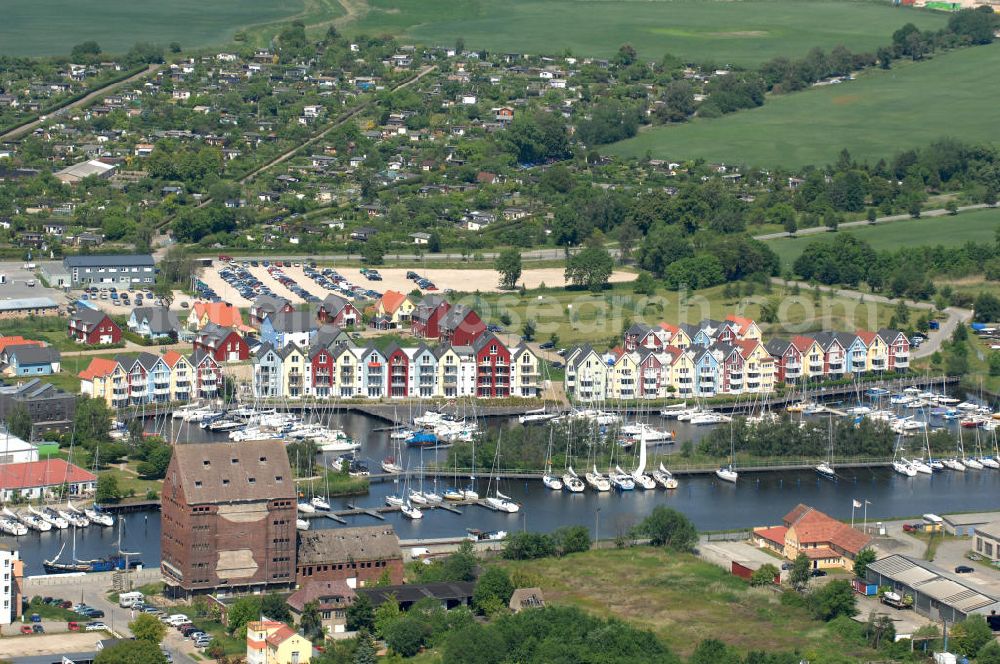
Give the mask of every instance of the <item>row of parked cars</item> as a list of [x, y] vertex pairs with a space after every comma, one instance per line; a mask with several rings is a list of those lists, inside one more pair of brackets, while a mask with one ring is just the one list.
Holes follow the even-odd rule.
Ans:
[[406, 274], [406, 278], [414, 282], [420, 289], [428, 291], [434, 291], [438, 290], [435, 284], [428, 279], [425, 278], [413, 271], [408, 271]]
[[235, 263], [231, 263], [219, 271], [219, 275], [227, 284], [235, 289], [244, 299], [253, 300], [260, 295], [275, 295], [271, 289], [264, 285], [262, 281], [249, 272], [247, 269], [242, 267]]
[[[151, 291], [133, 290], [130, 286], [129, 290], [124, 290], [120, 291], [113, 287], [102, 287], [92, 286], [84, 289], [80, 297], [81, 300], [109, 300], [114, 304], [121, 304], [127, 306], [132, 306], [134, 300], [134, 306], [143, 306], [144, 302], [154, 303], [155, 297]], [[163, 304], [156, 299], [155, 303], [158, 307]]]
[[[306, 266], [303, 270], [305, 275], [311, 279], [318, 285], [327, 290], [338, 293], [346, 298], [354, 300], [377, 299], [381, 297], [382, 293], [378, 291], [357, 286], [348, 281], [345, 277], [332, 268], [326, 268], [319, 270], [311, 266]], [[381, 280], [380, 274], [377, 280]]]
[[213, 636], [197, 628], [185, 614], [175, 614], [167, 615], [154, 607], [143, 607], [141, 610], [158, 616], [161, 622], [175, 628], [186, 638], [191, 639], [195, 646], [202, 649], [207, 648], [215, 640]]
[[275, 265], [271, 265], [266, 268], [269, 275], [283, 286], [306, 302], [317, 303], [322, 300], [308, 291], [301, 286], [293, 279], [282, 271], [282, 267]]

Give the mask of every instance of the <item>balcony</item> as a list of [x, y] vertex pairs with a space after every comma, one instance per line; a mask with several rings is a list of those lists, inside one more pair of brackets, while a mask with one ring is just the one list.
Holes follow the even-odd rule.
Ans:
[[133, 397], [139, 395], [145, 394], [146, 390], [146, 385], [139, 385], [137, 386], [132, 386], [131, 393]]

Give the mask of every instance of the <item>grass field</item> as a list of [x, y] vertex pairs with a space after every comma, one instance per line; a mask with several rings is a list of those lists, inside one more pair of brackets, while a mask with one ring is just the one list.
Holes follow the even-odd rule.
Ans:
[[801, 56], [814, 46], [830, 48], [841, 43], [855, 50], [870, 50], [889, 41], [893, 31], [910, 21], [922, 27], [942, 27], [946, 17], [923, 11], [900, 10], [882, 2], [759, 0], [728, 2], [717, 0], [638, 1], [634, 0], [509, 0], [501, 4], [484, 0], [368, 0], [367, 12], [346, 29], [353, 32], [402, 34], [422, 43], [452, 45], [460, 37], [468, 47], [495, 51], [560, 54], [567, 50], [579, 55], [610, 57], [622, 43], [632, 43], [643, 58], [658, 59], [668, 52], [689, 61], [744, 65], [758, 63], [778, 55]]
[[[661, 290], [652, 298], [634, 294], [629, 284], [619, 284], [598, 295], [561, 289], [531, 290], [523, 297], [516, 294], [487, 294], [463, 296], [460, 301], [474, 307], [486, 322], [502, 325], [510, 334], [520, 334], [525, 320], [533, 320], [537, 323], [536, 340], [547, 340], [553, 332], [558, 335], [558, 346], [589, 343], [602, 350], [621, 341], [622, 327], [633, 321], [652, 325], [661, 321], [695, 323], [705, 318], [722, 319], [731, 313], [760, 320], [761, 305], [775, 298], [779, 303], [779, 323], [761, 325], [766, 336], [790, 335], [823, 330], [877, 329], [887, 324], [892, 313], [891, 307], [871, 302], [862, 303], [824, 293], [818, 302], [808, 289], [796, 294], [792, 290], [775, 287], [771, 293], [764, 293], [759, 284], [752, 296], [726, 297], [722, 286], [691, 292], [682, 299], [677, 292]], [[506, 325], [499, 317], [506, 312], [512, 322]]]
[[[63, 0], [5, 0], [3, 4], [4, 19], [0, 24], [0, 55], [36, 56], [43, 55], [68, 55], [73, 45], [95, 39], [106, 53], [125, 53], [136, 41], [146, 41], [163, 45], [176, 40], [185, 48], [227, 43], [241, 27], [284, 19], [302, 13], [313, 0], [292, 0], [214, 0], [208, 3], [197, 0], [168, 0], [156, 3], [135, 2], [128, 0], [107, 0], [103, 2]], [[341, 8], [332, 1], [329, 11], [339, 13]]]
[[[980, 243], [993, 243], [1000, 224], [1000, 209], [986, 209], [965, 212], [955, 216], [943, 216], [842, 229], [836, 233], [850, 234], [869, 243], [877, 251], [912, 247], [941, 245], [947, 247], [960, 246], [969, 241]], [[769, 247], [777, 253], [781, 259], [783, 268], [789, 268], [809, 243], [819, 239], [831, 238], [833, 234], [828, 233], [797, 238], [780, 238], [766, 241]]]
[[654, 128], [626, 141], [608, 147], [607, 153], [629, 157], [642, 157], [648, 153], [655, 157], [681, 161], [701, 157], [710, 161], [795, 168], [810, 164], [823, 165], [833, 162], [841, 149], [847, 148], [853, 157], [874, 162], [908, 148], [921, 146], [945, 136], [971, 141], [990, 141], [995, 135], [994, 111], [1000, 103], [1000, 88], [982, 85], [981, 72], [1000, 68], [1000, 44], [945, 53], [925, 62], [898, 64], [891, 71], [869, 70], [853, 81], [782, 96], [769, 97], [764, 106], [715, 119], [698, 120], [682, 125]]
[[603, 550], [573, 555], [565, 559], [551, 559], [506, 564], [534, 582], [520, 585], [540, 585], [547, 603], [577, 606], [606, 617], [616, 617], [652, 630], [674, 651], [686, 657], [703, 638], [717, 638], [741, 650], [789, 651], [798, 650], [805, 659], [813, 659], [819, 651], [833, 650], [863, 662], [865, 650], [843, 640], [821, 623], [811, 619], [804, 608], [783, 605], [776, 595], [765, 589], [750, 589], [746, 582], [713, 565], [686, 554], [674, 554], [646, 547]]

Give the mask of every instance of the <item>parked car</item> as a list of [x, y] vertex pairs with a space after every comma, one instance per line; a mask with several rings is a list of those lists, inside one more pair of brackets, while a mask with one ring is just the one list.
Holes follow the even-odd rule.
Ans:
[[36, 613], [30, 615], [30, 621], [33, 623], [40, 623], [42, 619], [40, 615]]
[[813, 569], [811, 572], [811, 576], [814, 577], [822, 577], [827, 576], [827, 572], [825, 570], [819, 569]]
[[548, 350], [552, 349], [556, 346], [555, 345], [553, 341], [545, 341], [547, 342], [543, 342], [538, 346], [542, 350]]
[[76, 632], [80, 631], [80, 626], [78, 622], [74, 621], [69, 621], [67, 624], [67, 629], [72, 632]]
[[89, 632], [96, 631], [108, 631], [108, 628], [106, 624], [102, 622], [90, 622], [85, 625], [85, 631]]
[[902, 528], [904, 532], [917, 532], [922, 529], [920, 524], [905, 523]]
[[32, 630], [34, 634], [41, 634], [45, 632], [43, 625], [39, 624], [35, 624], [32, 626]]
[[970, 566], [964, 565], [960, 565], [955, 567], [954, 572], [957, 574], [965, 574], [974, 572], [974, 569]]
[[20, 633], [23, 634], [29, 635], [33, 633], [30, 625], [22, 625], [20, 628]]

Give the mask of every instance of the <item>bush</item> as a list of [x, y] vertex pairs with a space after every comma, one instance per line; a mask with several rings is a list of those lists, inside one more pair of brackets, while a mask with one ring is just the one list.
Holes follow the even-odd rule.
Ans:
[[675, 509], [659, 506], [635, 528], [637, 535], [648, 537], [652, 546], [660, 546], [679, 551], [692, 551], [698, 539], [698, 533], [692, 522], [684, 515]]
[[386, 627], [384, 636], [387, 646], [404, 657], [411, 657], [417, 654], [423, 645], [425, 640], [430, 634], [430, 630], [420, 621], [413, 617], [407, 616], [394, 621]]
[[507, 572], [502, 567], [488, 567], [479, 578], [475, 587], [473, 595], [473, 602], [476, 608], [484, 613], [489, 613], [498, 607], [506, 607], [514, 591], [514, 587]]
[[522, 560], [548, 557], [556, 555], [556, 544], [554, 538], [548, 534], [538, 533], [521, 532], [507, 534], [502, 554], [504, 558], [512, 560]]

